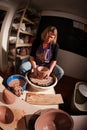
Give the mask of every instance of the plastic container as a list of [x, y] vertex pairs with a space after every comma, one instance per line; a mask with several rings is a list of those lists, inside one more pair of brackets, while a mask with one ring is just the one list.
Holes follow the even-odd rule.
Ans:
[[16, 85], [16, 80], [19, 80], [20, 82], [20, 86], [22, 87], [22, 91], [26, 90], [27, 80], [24, 76], [16, 74], [14, 75], [10, 75], [12, 76], [8, 77], [7, 82], [7, 84], [9, 88], [13, 87], [12, 85], [11, 87], [11, 82], [14, 81]]

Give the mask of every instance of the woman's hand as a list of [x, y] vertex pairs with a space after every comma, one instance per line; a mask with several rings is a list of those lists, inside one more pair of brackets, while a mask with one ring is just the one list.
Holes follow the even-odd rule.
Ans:
[[48, 78], [49, 77], [51, 73], [49, 69], [48, 70], [44, 72], [43, 77], [44, 78]]
[[38, 78], [41, 79], [45, 79], [49, 77], [50, 75], [51, 74], [49, 69], [43, 72], [44, 71], [40, 71], [42, 72], [38, 71]]

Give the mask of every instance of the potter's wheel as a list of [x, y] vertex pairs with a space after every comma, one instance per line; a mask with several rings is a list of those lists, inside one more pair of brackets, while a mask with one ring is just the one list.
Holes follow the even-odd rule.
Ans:
[[48, 79], [39, 79], [32, 77], [31, 71], [30, 73], [29, 71], [26, 75], [26, 79], [27, 79], [29, 84], [33, 87], [39, 89], [47, 89], [55, 87], [57, 83], [57, 77], [56, 79], [55, 75], [52, 74]]

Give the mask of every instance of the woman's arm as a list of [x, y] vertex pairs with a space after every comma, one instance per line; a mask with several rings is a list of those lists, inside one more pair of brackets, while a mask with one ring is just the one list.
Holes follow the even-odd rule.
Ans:
[[56, 59], [55, 61], [51, 61], [49, 69], [49, 73], [51, 74], [56, 64]]
[[43, 73], [43, 78], [45, 78], [49, 77], [53, 70], [56, 64], [56, 61], [52, 61], [50, 64], [50, 66], [48, 70]]
[[37, 67], [36, 62], [33, 56], [30, 56], [30, 61], [33, 69], [35, 69]]
[[36, 62], [33, 56], [30, 56], [30, 60], [32, 67], [32, 68], [34, 72], [34, 76], [37, 77], [37, 67]]

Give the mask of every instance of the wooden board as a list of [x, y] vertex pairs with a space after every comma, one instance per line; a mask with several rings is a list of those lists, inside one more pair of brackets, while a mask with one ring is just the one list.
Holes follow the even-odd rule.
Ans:
[[61, 94], [41, 94], [33, 93], [29, 92], [28, 94], [27, 92], [26, 101], [27, 102], [31, 104], [40, 105], [51, 105], [62, 104], [63, 102], [63, 100]]

